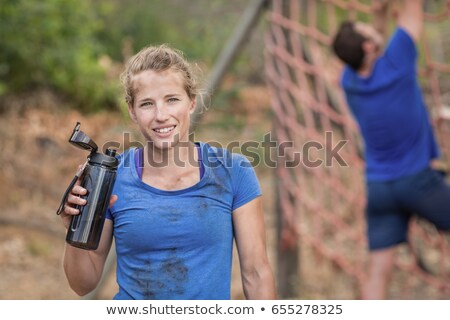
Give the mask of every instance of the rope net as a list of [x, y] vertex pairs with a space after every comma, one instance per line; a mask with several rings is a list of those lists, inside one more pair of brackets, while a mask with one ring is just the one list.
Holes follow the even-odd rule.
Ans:
[[[331, 52], [330, 45], [334, 34], [342, 20], [351, 18], [371, 21], [372, 1], [339, 0], [272, 0], [268, 17], [270, 25], [266, 37], [266, 70], [268, 85], [271, 91], [274, 117], [274, 133], [281, 147], [286, 140], [293, 143], [283, 148], [283, 155], [279, 157], [276, 171], [281, 219], [280, 250], [286, 250], [299, 244], [301, 298], [331, 299], [336, 298], [355, 299], [360, 297], [359, 289], [366, 276], [368, 255], [365, 234], [364, 209], [365, 205], [364, 163], [362, 157], [362, 143], [357, 126], [350, 113], [339, 85], [339, 78], [343, 66]], [[395, 299], [433, 299], [448, 298], [450, 290], [450, 249], [446, 238], [425, 221], [413, 220], [409, 232], [410, 244], [399, 247], [396, 260], [396, 269], [390, 287], [389, 297]], [[447, 163], [450, 156], [450, 142], [448, 138], [450, 124], [450, 1], [427, 2], [425, 29], [420, 45], [420, 80], [443, 156], [443, 164]], [[346, 144], [338, 150], [340, 157], [333, 157], [333, 150], [337, 150], [341, 141]]]

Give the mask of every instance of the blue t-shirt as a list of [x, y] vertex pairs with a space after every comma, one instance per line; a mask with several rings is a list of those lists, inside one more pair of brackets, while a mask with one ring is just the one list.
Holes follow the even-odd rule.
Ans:
[[427, 167], [431, 159], [437, 157], [439, 152], [416, 75], [416, 61], [418, 53], [414, 41], [405, 30], [398, 28], [394, 33], [384, 53], [375, 63], [371, 75], [367, 77], [361, 77], [354, 70], [347, 66], [344, 70], [341, 80], [348, 104], [359, 125], [365, 144], [366, 175], [368, 181], [386, 181], [417, 173]]
[[163, 299], [167, 300], [182, 299], [230, 299], [230, 294], [233, 236], [232, 211], [261, 195], [259, 183], [254, 170], [248, 160], [241, 155], [231, 153], [224, 149], [215, 148], [201, 142], [202, 158], [205, 171], [203, 176], [197, 184], [185, 189], [173, 191], [167, 191], [154, 188], [139, 179], [135, 164], [135, 149], [127, 150], [121, 157], [113, 193], [118, 195], [118, 200], [108, 211], [107, 217], [113, 221], [115, 243], [117, 255], [117, 279], [119, 290], [114, 299]]

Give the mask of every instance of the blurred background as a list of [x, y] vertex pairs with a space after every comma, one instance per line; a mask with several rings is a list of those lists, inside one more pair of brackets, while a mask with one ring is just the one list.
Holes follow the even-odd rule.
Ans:
[[[62, 267], [65, 230], [55, 213], [62, 195], [77, 167], [88, 155], [67, 142], [76, 121], [81, 122], [83, 130], [101, 146], [110, 141], [123, 142], [119, 151], [142, 139], [127, 115], [119, 79], [126, 60], [143, 47], [152, 44], [167, 43], [183, 51], [188, 59], [196, 65], [205, 84], [229, 40], [233, 37], [248, 7], [259, 7], [254, 24], [220, 80], [212, 90], [209, 108], [196, 123], [195, 140], [219, 142], [224, 148], [232, 141], [263, 141], [269, 132], [280, 141], [294, 141], [295, 147], [288, 151], [275, 170], [262, 161], [254, 163], [263, 190], [269, 257], [276, 274], [281, 298], [298, 299], [356, 299], [359, 295], [359, 285], [365, 276], [366, 248], [364, 238], [362, 165], [360, 141], [338, 88], [338, 78], [341, 66], [330, 54], [328, 47], [330, 39], [340, 20], [349, 17], [371, 19], [371, 1], [332, 1], [284, 0], [264, 1], [214, 0], [0, 0], [0, 227], [0, 299], [79, 299], [68, 286]], [[414, 247], [403, 247], [391, 292], [391, 298], [447, 299], [450, 268], [448, 243], [434, 230], [422, 222], [418, 222], [412, 230]], [[422, 80], [445, 151], [448, 126], [450, 42], [449, 11], [445, 0], [436, 0], [428, 6], [427, 40], [422, 43]], [[287, 168], [286, 163], [296, 149], [300, 150], [304, 141], [314, 140], [326, 144], [324, 131], [333, 131], [338, 139], [349, 140], [343, 154], [350, 164], [348, 168]], [[93, 298], [112, 299], [117, 289], [113, 268]], [[237, 255], [233, 262], [232, 299], [243, 299]], [[425, 260], [425, 268], [418, 267], [414, 258], [419, 255]], [[260, 160], [272, 155], [259, 148]], [[304, 120], [309, 114], [314, 121], [308, 124]], [[415, 274], [413, 282], [407, 274]]]
[[[131, 141], [140, 141], [141, 137], [128, 116], [119, 79], [125, 61], [145, 45], [166, 43], [181, 50], [196, 67], [200, 79], [205, 82], [214, 64], [241, 18], [249, 2], [236, 0], [227, 1], [215, 0], [183, 1], [179, 0], [0, 0], [0, 148], [0, 267], [0, 299], [67, 299], [78, 298], [67, 285], [61, 264], [65, 235], [64, 228], [55, 213], [62, 195], [77, 167], [88, 154], [73, 147], [67, 141], [76, 122], [80, 120], [83, 130], [101, 146], [109, 141], [124, 142], [124, 132], [131, 133]], [[244, 47], [228, 69], [219, 89], [211, 96], [211, 109], [203, 115], [195, 136], [195, 140], [216, 141], [225, 145], [228, 140], [253, 140], [270, 128], [270, 102], [268, 90], [264, 87], [263, 40], [264, 20], [260, 19]], [[99, 297], [109, 299], [115, 294], [115, 279], [113, 273], [106, 289], [99, 292]], [[238, 287], [234, 297], [243, 297]]]

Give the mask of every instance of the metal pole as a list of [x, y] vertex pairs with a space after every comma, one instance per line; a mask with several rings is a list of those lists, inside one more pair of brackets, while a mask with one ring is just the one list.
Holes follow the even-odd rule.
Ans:
[[[206, 99], [213, 94], [214, 90], [218, 88], [222, 80], [228, 69], [240, 51], [244, 42], [250, 35], [260, 16], [268, 2], [268, 0], [253, 0], [244, 11], [242, 16], [232, 35], [224, 47], [216, 61], [207, 79], [206, 84], [205, 93]], [[193, 115], [192, 120], [191, 130], [195, 130], [196, 126], [200, 120], [202, 113], [202, 107], [201, 103], [202, 99], [197, 100], [197, 112]]]
[[[300, 278], [299, 274], [300, 258], [300, 247], [298, 243], [289, 247], [283, 247], [282, 242], [281, 235], [283, 227], [283, 219], [280, 193], [280, 182], [276, 174], [275, 187], [275, 192], [276, 196], [275, 201], [275, 208], [277, 236], [277, 276], [278, 294], [280, 299], [289, 299], [298, 298], [300, 291]], [[290, 0], [284, 0], [282, 3], [282, 12], [283, 16], [290, 17]], [[275, 118], [273, 123], [274, 127], [281, 126], [281, 124]], [[289, 31], [283, 30], [286, 39], [289, 39]], [[303, 0], [302, 1], [301, 5], [304, 6], [308, 4]], [[278, 141], [278, 137], [276, 137], [276, 141]]]

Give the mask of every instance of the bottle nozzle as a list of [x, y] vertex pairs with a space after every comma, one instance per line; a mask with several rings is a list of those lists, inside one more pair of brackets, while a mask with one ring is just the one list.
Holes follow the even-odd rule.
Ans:
[[115, 157], [116, 153], [116, 149], [113, 149], [107, 148], [105, 152], [106, 155], [108, 156]]

